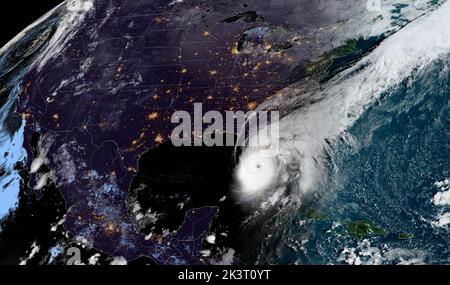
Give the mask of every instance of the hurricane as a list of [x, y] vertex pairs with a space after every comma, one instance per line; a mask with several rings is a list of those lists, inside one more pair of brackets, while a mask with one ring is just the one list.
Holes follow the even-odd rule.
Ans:
[[[404, 85], [413, 86], [425, 76], [430, 77], [438, 76], [447, 80], [450, 45], [450, 23], [447, 18], [450, 13], [450, 3], [446, 2], [439, 9], [421, 17], [403, 27], [394, 34], [381, 42], [379, 46], [361, 59], [351, 67], [337, 75], [319, 89], [299, 95], [301, 102], [300, 107], [287, 113], [280, 121], [280, 148], [276, 158], [290, 170], [290, 190], [285, 192], [291, 199], [297, 210], [304, 206], [303, 199], [310, 202], [309, 197], [319, 190], [321, 198], [326, 200], [327, 195], [339, 195], [331, 190], [323, 190], [339, 180], [342, 156], [339, 152], [344, 148], [352, 149], [353, 152], [364, 151], [365, 140], [373, 138], [377, 129], [389, 124], [389, 119], [384, 119], [379, 122], [369, 121], [367, 125], [376, 124], [375, 129], [369, 129], [365, 135], [371, 138], [354, 135], [355, 124], [361, 123], [377, 108], [384, 105], [391, 97], [398, 97]], [[257, 183], [252, 183], [254, 190], [269, 190], [260, 185], [269, 185], [273, 178], [264, 171], [280, 175], [271, 164], [259, 163], [260, 150], [250, 148], [243, 151], [241, 164], [236, 171], [241, 176], [246, 164], [260, 175]], [[398, 105], [413, 108], [435, 94], [426, 94], [434, 91], [420, 90], [417, 98], [403, 97]], [[271, 196], [271, 205], [281, 204], [272, 198], [283, 200], [284, 195]], [[252, 174], [245, 181], [252, 182]], [[400, 113], [409, 111], [398, 108]], [[289, 209], [290, 215], [298, 216]], [[441, 226], [446, 217], [442, 216]], [[365, 258], [374, 263], [373, 258]], [[288, 92], [293, 92], [291, 87]], [[283, 180], [279, 176], [278, 181]]]
[[[450, 264], [450, 222], [450, 100], [450, 1], [264, 0], [233, 1], [167, 0], [120, 1], [66, 0], [33, 23], [0, 50], [0, 263], [27, 264], [152, 264], [188, 265], [347, 264]], [[246, 129], [254, 119], [269, 114], [254, 134]], [[188, 118], [176, 127], [173, 119]], [[180, 134], [185, 140], [173, 143]], [[256, 117], [239, 117], [251, 113]]]

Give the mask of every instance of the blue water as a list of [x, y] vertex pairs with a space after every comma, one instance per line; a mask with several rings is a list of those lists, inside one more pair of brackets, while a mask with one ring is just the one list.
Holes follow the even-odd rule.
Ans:
[[[275, 256], [270, 259], [276, 263], [319, 263], [328, 264], [351, 263], [352, 259], [344, 254], [352, 249], [360, 262], [394, 264], [403, 262], [422, 263], [450, 263], [450, 230], [447, 226], [440, 227], [433, 224], [440, 212], [450, 212], [450, 209], [439, 208], [433, 204], [431, 200], [438, 190], [433, 183], [450, 177], [450, 73], [448, 68], [449, 60], [446, 59], [435, 63], [401, 83], [396, 88], [385, 93], [379, 101], [367, 110], [364, 114], [348, 132], [355, 138], [355, 145], [341, 144], [336, 147], [329, 164], [329, 182], [320, 190], [321, 196], [312, 206], [328, 217], [322, 220], [308, 219], [299, 215], [297, 222], [287, 230]], [[376, 236], [368, 236], [361, 240], [348, 234], [346, 222], [366, 220], [386, 231], [386, 235]], [[399, 239], [401, 232], [413, 235], [412, 239]]]
[[14, 170], [14, 166], [16, 163], [25, 159], [26, 153], [23, 147], [22, 148], [24, 139], [23, 135], [24, 131], [24, 122], [22, 122], [22, 126], [14, 134], [10, 134], [3, 126], [6, 118], [16, 97], [18, 89], [16, 88], [11, 93], [8, 101], [0, 109], [0, 154], [1, 158], [0, 163], [0, 167], [6, 172], [0, 179], [0, 219], [7, 215], [11, 210], [15, 209], [17, 205], [21, 179], [18, 173]]

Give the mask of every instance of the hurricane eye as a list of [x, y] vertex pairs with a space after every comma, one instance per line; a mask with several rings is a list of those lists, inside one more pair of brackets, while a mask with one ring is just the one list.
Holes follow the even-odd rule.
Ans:
[[256, 195], [265, 191], [276, 183], [278, 174], [278, 160], [272, 151], [264, 149], [257, 149], [248, 151], [241, 158], [236, 171], [236, 176], [239, 187], [240, 194], [245, 195]]

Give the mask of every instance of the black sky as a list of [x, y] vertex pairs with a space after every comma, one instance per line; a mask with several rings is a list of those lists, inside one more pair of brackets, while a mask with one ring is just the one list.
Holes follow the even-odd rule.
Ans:
[[23, 0], [9, 0], [7, 1], [3, 1], [0, 5], [0, 47], [4, 46], [10, 40], [21, 31], [51, 9], [63, 1], [63, 0]]

